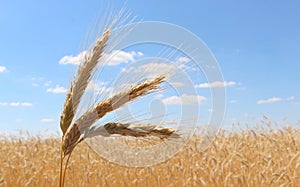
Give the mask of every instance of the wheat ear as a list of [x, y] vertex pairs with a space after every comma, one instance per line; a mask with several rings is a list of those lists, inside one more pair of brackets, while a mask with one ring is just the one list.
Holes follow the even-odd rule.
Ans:
[[65, 134], [71, 124], [80, 101], [82, 96], [86, 89], [95, 68], [98, 64], [99, 62], [99, 58], [103, 55], [103, 51], [109, 38], [110, 34], [110, 29], [107, 29], [103, 34], [101, 39], [97, 39], [97, 40], [93, 48], [90, 53], [90, 54], [85, 55], [84, 60], [84, 61], [79, 67], [77, 75], [75, 79], [71, 85], [66, 97], [66, 99], [61, 116], [60, 125], [63, 135]]
[[122, 123], [116, 122], [118, 123], [108, 123], [103, 126], [97, 127], [92, 128], [85, 134], [86, 138], [91, 138], [97, 136], [109, 136], [115, 134], [121, 135], [124, 136], [141, 137], [145, 137], [154, 136], [159, 138], [162, 139], [171, 138], [169, 137], [178, 138], [180, 135], [174, 131], [176, 130], [171, 128], [166, 128], [149, 124], [136, 124]]

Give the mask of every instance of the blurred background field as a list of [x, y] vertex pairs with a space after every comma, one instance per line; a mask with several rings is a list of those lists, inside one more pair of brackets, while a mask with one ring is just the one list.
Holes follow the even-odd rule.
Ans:
[[[72, 155], [66, 176], [66, 186], [206, 186], [296, 186], [300, 184], [300, 133], [299, 128], [290, 126], [279, 128], [267, 122], [264, 122], [255, 128], [242, 129], [238, 126], [234, 126], [230, 131], [222, 130], [208, 149], [203, 152], [198, 152], [198, 146], [200, 141], [198, 137], [194, 137], [185, 148], [172, 158], [160, 164], [149, 167], [141, 168], [127, 167], [111, 163], [99, 156], [88, 147], [86, 143], [82, 143], [77, 147]], [[58, 186], [59, 172], [60, 138], [29, 137], [25, 138], [15, 137], [10, 137], [1, 135], [0, 186]]]

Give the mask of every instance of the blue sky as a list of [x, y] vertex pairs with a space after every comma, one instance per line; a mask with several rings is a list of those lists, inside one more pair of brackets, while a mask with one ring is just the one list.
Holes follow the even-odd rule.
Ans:
[[67, 87], [73, 66], [60, 64], [60, 60], [66, 56], [79, 54], [83, 48], [86, 37], [99, 17], [99, 12], [110, 7], [117, 10], [127, 4], [128, 9], [139, 20], [169, 22], [183, 27], [191, 31], [203, 40], [215, 56], [222, 70], [225, 81], [234, 83], [227, 87], [227, 107], [224, 125], [230, 125], [233, 120], [252, 122], [260, 118], [262, 114], [280, 122], [288, 115], [287, 121], [295, 125], [299, 119], [300, 103], [299, 73], [300, 69], [300, 14], [298, 1], [250, 1], [246, 2], [236, 1], [161, 1], [157, 0], [149, 1], [130, 0], [126, 1], [85, 1], [81, 0], [69, 1], [4, 1], [0, 2], [0, 83], [1, 87], [0, 98], [0, 132], [13, 132], [18, 129], [31, 131], [59, 131], [59, 117], [65, 96], [64, 92]]

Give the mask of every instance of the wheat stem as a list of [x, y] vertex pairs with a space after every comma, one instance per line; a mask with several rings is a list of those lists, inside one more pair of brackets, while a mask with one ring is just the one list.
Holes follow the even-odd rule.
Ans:
[[63, 156], [62, 145], [61, 147], [60, 154], [61, 152], [60, 157], [60, 174], [59, 183], [59, 187], [63, 186], [62, 185], [62, 177], [63, 163]]
[[64, 170], [62, 180], [62, 186], [64, 186], [66, 172], [70, 157], [71, 157], [72, 151], [71, 151], [67, 158]]

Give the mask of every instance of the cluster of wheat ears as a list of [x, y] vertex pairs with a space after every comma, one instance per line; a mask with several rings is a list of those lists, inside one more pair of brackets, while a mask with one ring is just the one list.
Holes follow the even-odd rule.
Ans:
[[110, 37], [112, 25], [103, 31], [102, 37], [98, 37], [91, 48], [90, 52], [85, 55], [84, 59], [80, 65], [76, 76], [73, 81], [71, 81], [70, 87], [67, 93], [66, 98], [61, 116], [60, 126], [63, 133], [61, 147], [60, 180], [60, 186], [64, 186], [64, 181], [66, 170], [71, 154], [76, 146], [85, 139], [105, 134], [108, 136], [114, 134], [125, 136], [144, 137], [154, 136], [163, 139], [175, 134], [175, 130], [170, 128], [165, 128], [147, 124], [143, 125], [133, 124], [126, 124], [118, 122], [112, 123], [108, 123], [96, 128], [91, 126], [96, 122], [107, 114], [136, 99], [159, 90], [159, 85], [167, 79], [167, 74], [161, 74], [156, 77], [155, 78], [138, 83], [120, 91], [109, 98], [99, 102], [89, 109], [77, 119], [73, 119], [82, 97], [87, 88], [96, 69], [101, 63], [105, 63], [103, 59], [104, 50]]

